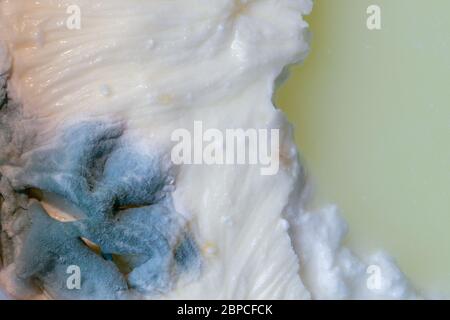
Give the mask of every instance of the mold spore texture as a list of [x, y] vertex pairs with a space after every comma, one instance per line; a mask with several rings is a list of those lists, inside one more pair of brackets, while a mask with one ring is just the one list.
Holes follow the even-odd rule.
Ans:
[[[185, 274], [194, 275], [200, 272], [201, 260], [196, 242], [187, 225], [187, 221], [174, 210], [170, 193], [171, 173], [165, 169], [158, 154], [151, 155], [138, 151], [123, 138], [125, 127], [123, 123], [87, 121], [67, 127], [55, 144], [32, 149], [21, 155], [21, 167], [0, 163], [4, 174], [0, 188], [0, 192], [4, 198], [2, 208], [2, 254], [5, 268], [14, 263], [14, 272], [8, 275], [24, 286], [37, 287], [53, 298], [66, 299], [86, 298], [97, 299], [122, 299], [143, 296], [157, 297], [175, 288], [178, 278]], [[73, 265], [80, 268], [82, 283], [80, 290], [70, 290], [66, 284], [68, 268]], [[71, 217], [69, 222], [50, 215], [44, 208], [49, 205], [55, 205]], [[10, 112], [9, 107], [3, 107], [2, 114]], [[7, 126], [1, 128], [2, 134], [7, 135]]]

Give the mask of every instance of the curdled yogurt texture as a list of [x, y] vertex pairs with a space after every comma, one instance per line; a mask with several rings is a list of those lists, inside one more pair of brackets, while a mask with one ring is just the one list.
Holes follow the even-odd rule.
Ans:
[[[292, 130], [284, 116], [272, 103], [273, 93], [287, 66], [305, 59], [309, 49], [307, 23], [301, 18], [312, 10], [311, 0], [66, 0], [0, 0], [0, 120], [1, 288], [11, 298], [104, 299], [274, 299], [417, 298], [416, 294], [391, 258], [381, 253], [359, 259], [341, 244], [347, 228], [334, 207], [326, 207], [316, 212], [306, 211], [305, 177], [292, 136]], [[280, 129], [280, 169], [276, 175], [264, 176], [256, 165], [174, 165], [169, 157], [174, 144], [170, 135], [182, 127], [192, 132], [196, 121], [201, 121], [204, 127], [224, 130], [237, 128]], [[79, 267], [83, 285], [74, 290], [67, 287], [69, 267]], [[81, 25], [78, 30], [67, 26], [70, 5], [79, 8]], [[379, 277], [372, 287], [371, 266], [378, 267]]]

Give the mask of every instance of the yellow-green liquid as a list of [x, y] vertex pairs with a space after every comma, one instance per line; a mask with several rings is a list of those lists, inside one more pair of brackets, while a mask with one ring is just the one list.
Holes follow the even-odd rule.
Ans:
[[[304, 64], [293, 68], [291, 77], [278, 93], [277, 104], [286, 112], [296, 128], [296, 138], [310, 174], [315, 179], [319, 202], [332, 202], [339, 205], [350, 226], [348, 244], [359, 253], [383, 248], [394, 256], [402, 269], [419, 289], [438, 291], [450, 297], [450, 0], [316, 0], [313, 13], [308, 19], [312, 33], [312, 52]], [[381, 7], [381, 30], [369, 31], [366, 26], [367, 7], [373, 3]]]

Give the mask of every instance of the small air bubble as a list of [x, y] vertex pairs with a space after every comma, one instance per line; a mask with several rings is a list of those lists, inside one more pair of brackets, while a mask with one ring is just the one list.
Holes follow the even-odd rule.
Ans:
[[100, 86], [100, 93], [103, 97], [107, 97], [111, 95], [112, 94], [111, 89], [108, 85], [104, 84]]
[[221, 219], [222, 223], [227, 225], [228, 226], [233, 226], [233, 219], [229, 216], [222, 216]]
[[280, 225], [282, 229], [282, 230], [287, 231], [289, 228], [289, 224], [285, 219], [281, 219], [280, 224]]
[[145, 47], [148, 51], [149, 50], [153, 49], [155, 46], [155, 41], [152, 39], [150, 39], [146, 42]]

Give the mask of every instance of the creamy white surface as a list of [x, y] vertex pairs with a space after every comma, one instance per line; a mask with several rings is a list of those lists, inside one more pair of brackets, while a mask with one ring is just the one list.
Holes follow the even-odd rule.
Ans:
[[[69, 122], [100, 116], [127, 121], [129, 135], [134, 136], [136, 144], [163, 153], [170, 153], [170, 134], [177, 128], [192, 129], [194, 120], [202, 120], [206, 127], [223, 129], [234, 128], [278, 128], [282, 130], [281, 155], [281, 170], [276, 176], [261, 176], [258, 166], [183, 166], [179, 168], [174, 196], [178, 211], [189, 218], [197, 239], [203, 250], [204, 268], [198, 281], [182, 283], [164, 298], [257, 299], [357, 298], [411, 298], [415, 296], [405, 278], [388, 257], [380, 254], [367, 258], [364, 263], [341, 244], [347, 228], [333, 207], [316, 213], [306, 212], [302, 196], [304, 180], [289, 125], [282, 114], [272, 104], [274, 82], [286, 65], [303, 60], [308, 52], [307, 24], [300, 18], [311, 10], [312, 4], [310, 0], [178, 0], [174, 1], [152, 0], [60, 0], [56, 1], [2, 0], [0, 4], [0, 37], [6, 42], [12, 61], [11, 77], [8, 88], [11, 97], [23, 104], [25, 114], [39, 133], [38, 140], [41, 145], [50, 144], [53, 136]], [[75, 4], [81, 6], [82, 26], [80, 30], [70, 30], [65, 27], [66, 7]], [[377, 264], [382, 268], [383, 284], [379, 290], [368, 290], [366, 269], [368, 264]], [[12, 177], [16, 168], [2, 168]]]

